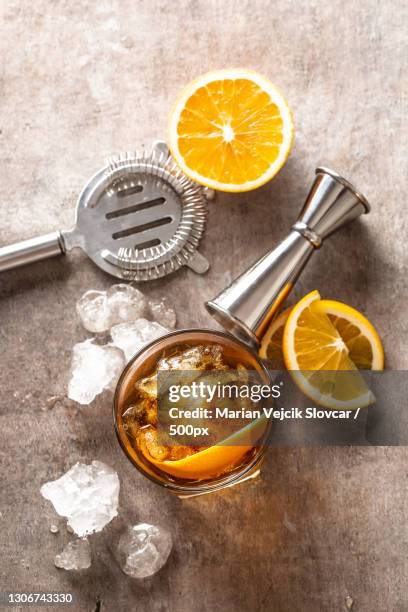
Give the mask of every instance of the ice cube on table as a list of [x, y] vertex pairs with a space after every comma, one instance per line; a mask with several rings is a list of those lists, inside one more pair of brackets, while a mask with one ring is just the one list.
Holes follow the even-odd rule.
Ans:
[[112, 326], [120, 323], [137, 319], [144, 316], [148, 309], [148, 305], [146, 297], [137, 289], [124, 283], [113, 285], [106, 291], [99, 291], [91, 290], [86, 292], [78, 301], [76, 305], [77, 312], [84, 327], [89, 331], [95, 333], [100, 333], [105, 332]]
[[169, 329], [174, 329], [176, 324], [176, 313], [173, 307], [169, 305], [166, 299], [163, 299], [159, 301], [150, 301], [149, 306], [151, 314], [156, 321], [165, 327]]
[[125, 364], [124, 354], [116, 346], [108, 345], [103, 346], [95, 344], [93, 339], [90, 339], [76, 344], [73, 349], [71, 369], [71, 377], [68, 388], [68, 397], [73, 400], [81, 404], [86, 405], [91, 403], [95, 397], [105, 389], [113, 389]]
[[82, 324], [87, 330], [96, 333], [102, 332], [109, 328], [109, 311], [107, 303], [106, 291], [99, 291], [89, 290], [76, 302], [76, 309]]
[[62, 552], [55, 556], [54, 563], [57, 568], [68, 570], [78, 570], [90, 568], [92, 558], [90, 545], [87, 539], [80, 539], [69, 542]]
[[117, 473], [107, 465], [99, 461], [94, 461], [90, 464], [76, 463], [71, 469], [58, 479], [44, 484], [40, 490], [43, 497], [51, 502], [59, 515], [68, 518], [68, 524], [79, 537], [83, 537], [94, 532], [98, 532], [117, 515], [118, 502], [120, 485]]
[[107, 296], [108, 304], [112, 316], [111, 318], [110, 327], [121, 322], [125, 322], [137, 319], [143, 317], [147, 313], [148, 307], [147, 299], [140, 290], [127, 284], [117, 284], [110, 287], [106, 292]]
[[170, 533], [165, 529], [145, 523], [141, 523], [127, 528], [120, 538], [116, 552], [116, 557], [123, 572], [132, 577], [137, 578], [145, 578], [153, 575], [163, 567], [169, 557], [172, 547], [172, 539]]
[[167, 333], [168, 329], [156, 322], [149, 321], [143, 318], [135, 321], [116, 325], [111, 328], [111, 335], [113, 344], [124, 352], [125, 356], [128, 361], [145, 345], [151, 341]]

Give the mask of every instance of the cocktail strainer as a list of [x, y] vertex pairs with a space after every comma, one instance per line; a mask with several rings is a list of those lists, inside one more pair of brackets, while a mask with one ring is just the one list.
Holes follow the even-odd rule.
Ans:
[[198, 273], [204, 273], [209, 267], [208, 261], [196, 250], [205, 229], [207, 210], [207, 197], [205, 189], [188, 179], [174, 162], [164, 142], [157, 142], [148, 154], [125, 154], [111, 160], [91, 178], [79, 196], [76, 211], [76, 223], [72, 229], [60, 231], [5, 247], [0, 248], [0, 271], [9, 269], [64, 253], [76, 247], [81, 248], [93, 262], [106, 272], [119, 278], [140, 281], [160, 278], [186, 265]]

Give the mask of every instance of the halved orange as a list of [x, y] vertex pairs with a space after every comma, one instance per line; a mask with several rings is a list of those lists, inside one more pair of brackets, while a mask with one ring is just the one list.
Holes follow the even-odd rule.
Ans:
[[168, 144], [172, 154], [180, 168], [193, 180], [216, 190], [231, 192], [242, 192], [257, 188], [275, 176], [287, 159], [293, 140], [293, 123], [290, 109], [282, 94], [266, 77], [247, 69], [226, 69], [205, 74], [188, 85], [181, 93], [170, 115], [168, 133]]

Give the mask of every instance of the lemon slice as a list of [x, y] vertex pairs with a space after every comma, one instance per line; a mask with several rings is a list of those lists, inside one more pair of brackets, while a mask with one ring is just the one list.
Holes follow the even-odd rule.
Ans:
[[172, 154], [180, 168], [193, 180], [214, 189], [229, 192], [242, 192], [257, 188], [271, 179], [281, 169], [289, 154], [293, 139], [293, 125], [291, 112], [286, 101], [276, 87], [265, 77], [253, 71], [245, 69], [230, 69], [211, 72], [200, 77], [188, 85], [181, 93], [170, 115], [168, 131], [168, 144]]
[[239, 464], [247, 452], [251, 451], [256, 444], [262, 437], [265, 433], [268, 425], [268, 421], [265, 417], [261, 417], [227, 438], [220, 445], [215, 445], [179, 460], [171, 461], [167, 460], [161, 461], [156, 460], [149, 455], [145, 454], [147, 460], [161, 470], [178, 478], [185, 479], [200, 480], [217, 476]]
[[307, 295], [295, 305], [289, 315], [284, 329], [283, 340], [283, 352], [285, 364], [296, 383], [306, 395], [319, 404], [329, 408], [346, 410], [366, 406], [373, 402], [374, 398], [355, 365], [349, 355], [349, 350], [341, 335], [321, 306], [320, 296], [317, 290]]
[[264, 359], [271, 361], [273, 369], [280, 370], [284, 369], [284, 361], [282, 348], [283, 334], [285, 325], [292, 308], [290, 307], [281, 313], [275, 318], [262, 338], [259, 352], [259, 356]]

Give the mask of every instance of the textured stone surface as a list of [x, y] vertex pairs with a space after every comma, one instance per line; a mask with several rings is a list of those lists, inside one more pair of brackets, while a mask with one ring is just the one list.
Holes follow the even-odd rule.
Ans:
[[[177, 309], [180, 327], [211, 323], [201, 303], [219, 291], [235, 275], [284, 235], [301, 205], [317, 164], [328, 164], [351, 178], [372, 202], [372, 214], [332, 238], [311, 264], [296, 289], [296, 296], [316, 287], [326, 296], [344, 300], [365, 311], [383, 335], [388, 367], [407, 368], [407, 267], [405, 187], [407, 90], [403, 70], [407, 54], [406, 30], [407, 8], [403, 0], [352, 2], [314, 0], [302, 4], [297, 0], [195, 0], [178, 2], [123, 0], [8, 1], [2, 6], [0, 164], [1, 204], [0, 245], [73, 224], [75, 200], [85, 182], [110, 154], [135, 148], [165, 134], [167, 112], [182, 85], [201, 72], [225, 66], [248, 66], [264, 72], [283, 89], [295, 113], [296, 136], [292, 156], [273, 183], [252, 194], [220, 196], [211, 206], [208, 231], [201, 248], [213, 266], [204, 278], [186, 270], [145, 287], [148, 297], [169, 297]], [[106, 289], [113, 281], [79, 253], [0, 275], [0, 448], [2, 479], [0, 547], [2, 551], [2, 590], [72, 591], [77, 599], [76, 610], [176, 610], [180, 612], [271, 610], [278, 612], [343, 611], [347, 594], [354, 599], [354, 612], [403, 612], [408, 609], [407, 452], [404, 448], [271, 449], [260, 479], [212, 496], [179, 501], [138, 474], [123, 455], [114, 437], [109, 400], [104, 397], [82, 412], [61, 399], [50, 410], [46, 400], [65, 392], [72, 346], [87, 337], [75, 314], [75, 302], [87, 288]], [[175, 544], [170, 561], [160, 573], [144, 584], [135, 584], [116, 567], [108, 548], [118, 528], [115, 521], [94, 539], [95, 561], [84, 577], [58, 572], [52, 561], [68, 540], [64, 527], [54, 536], [48, 530], [56, 515], [39, 493], [40, 484], [56, 477], [76, 462], [95, 459], [105, 461], [120, 473], [122, 510], [129, 520], [159, 524], [171, 531]]]

